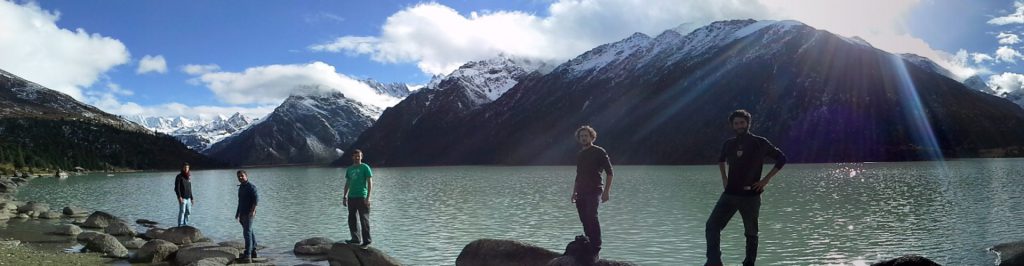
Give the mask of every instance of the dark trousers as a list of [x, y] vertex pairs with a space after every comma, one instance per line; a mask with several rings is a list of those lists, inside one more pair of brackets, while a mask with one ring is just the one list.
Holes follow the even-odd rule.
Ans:
[[357, 215], [360, 225], [362, 238], [362, 243], [366, 244], [371, 242], [369, 220], [369, 207], [365, 198], [350, 198], [348, 201], [348, 224], [350, 231], [352, 240], [360, 240], [357, 228]]
[[582, 222], [584, 233], [589, 239], [596, 251], [600, 250], [602, 242], [600, 225], [598, 217], [598, 209], [601, 199], [601, 192], [599, 191], [596, 193], [579, 193], [576, 202], [576, 206], [581, 223]]
[[744, 234], [746, 238], [746, 255], [743, 265], [754, 265], [756, 259], [758, 242], [758, 219], [761, 202], [760, 195], [750, 196], [741, 196], [722, 194], [719, 199], [706, 223], [707, 259], [707, 265], [722, 265], [720, 246], [721, 231], [723, 230], [734, 215], [738, 211], [742, 218], [744, 226]]
[[247, 217], [243, 216], [239, 217], [239, 221], [242, 226], [243, 230], [243, 235], [245, 244], [245, 248], [243, 252], [243, 257], [249, 257], [253, 254], [257, 244], [252, 228], [253, 217]]

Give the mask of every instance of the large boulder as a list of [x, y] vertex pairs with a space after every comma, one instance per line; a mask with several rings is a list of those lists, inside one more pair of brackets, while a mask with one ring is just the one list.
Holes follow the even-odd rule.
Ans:
[[144, 240], [139, 238], [134, 238], [123, 241], [122, 244], [128, 249], [138, 249], [142, 247], [147, 241]]
[[222, 266], [230, 264], [233, 261], [223, 257], [213, 257], [211, 258], [205, 258], [198, 261], [192, 262], [188, 264], [185, 264], [185, 266]]
[[508, 240], [486, 239], [480, 239], [467, 244], [457, 258], [455, 264], [458, 265], [481, 265], [504, 266], [535, 265], [545, 265], [550, 261], [560, 256], [562, 254], [536, 246], [516, 241]]
[[142, 263], [152, 263], [165, 261], [171, 259], [173, 254], [178, 251], [178, 246], [168, 241], [158, 239], [154, 239], [147, 242], [137, 251], [131, 259], [131, 262]]
[[105, 228], [105, 233], [117, 236], [130, 236], [135, 237], [136, 233], [132, 226], [125, 222], [121, 221], [117, 221], [110, 224]]
[[6, 212], [0, 212], [0, 221], [4, 221], [8, 220], [12, 218], [11, 214], [10, 214]]
[[295, 243], [293, 252], [297, 255], [323, 255], [328, 253], [331, 249], [334, 242], [328, 238], [320, 237], [316, 237], [303, 240]]
[[101, 211], [96, 211], [91, 214], [82, 225], [82, 227], [93, 228], [105, 228], [111, 224], [116, 222], [120, 219], [112, 215]]
[[64, 208], [63, 207], [62, 213], [67, 216], [75, 218], [80, 217], [85, 217], [89, 215], [89, 213], [86, 209], [73, 206], [68, 206]]
[[356, 245], [351, 245], [343, 243], [334, 243], [327, 254], [330, 265], [354, 265], [393, 266], [401, 265], [398, 261], [392, 258], [381, 251], [371, 247], [365, 250]]
[[45, 219], [58, 219], [62, 218], [62, 214], [58, 212], [54, 211], [47, 211], [38, 216], [40, 217], [38, 218]]
[[77, 226], [76, 225], [68, 224], [63, 224], [65, 225], [60, 225], [56, 227], [54, 234], [72, 236], [76, 236], [83, 232], [83, 230]]
[[0, 212], [16, 212], [18, 208], [17, 204], [14, 202], [2, 202], [4, 203], [0, 203]]
[[87, 241], [85, 243], [85, 249], [91, 252], [95, 252], [102, 253], [108, 257], [119, 258], [128, 258], [128, 251], [114, 236], [106, 234], [99, 234], [92, 237]]
[[[201, 240], [205, 238], [199, 229], [189, 226], [181, 226], [179, 227], [173, 227], [156, 234], [156, 238], [161, 239], [180, 245], [201, 242]], [[147, 231], [147, 236], [149, 235], [149, 231]]]
[[76, 240], [79, 242], [85, 243], [89, 241], [94, 237], [99, 235], [103, 233], [101, 233], [93, 231], [84, 231], [76, 235]]
[[18, 213], [28, 213], [33, 212], [37, 214], [37, 215], [49, 211], [49, 205], [44, 203], [33, 202], [29, 202], [24, 205], [19, 207], [18, 209]]
[[139, 236], [143, 238], [144, 239], [148, 240], [153, 239], [159, 239], [162, 234], [166, 231], [166, 229], [158, 228], [150, 228], [143, 234]]
[[1024, 241], [1018, 241], [999, 244], [989, 249], [989, 250], [997, 254], [998, 260], [997, 260], [1000, 266], [1015, 265], [1024, 265]]
[[176, 253], [175, 258], [178, 265], [187, 265], [199, 262], [200, 260], [214, 258], [224, 258], [228, 262], [235, 260], [239, 256], [240, 250], [230, 247], [217, 245], [216, 243], [206, 242], [197, 243], [183, 246], [182, 245]]

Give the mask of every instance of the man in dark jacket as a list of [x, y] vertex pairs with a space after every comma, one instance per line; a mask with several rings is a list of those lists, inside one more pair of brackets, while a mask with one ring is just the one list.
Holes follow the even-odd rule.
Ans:
[[235, 217], [240, 223], [243, 229], [243, 236], [245, 243], [245, 248], [240, 258], [243, 262], [251, 262], [251, 259], [257, 257], [255, 249], [257, 243], [252, 229], [252, 225], [258, 201], [258, 196], [256, 188], [252, 183], [248, 181], [247, 173], [243, 170], [238, 170], [236, 175], [240, 184], [238, 187], [238, 202]]
[[175, 177], [174, 190], [178, 200], [179, 205], [178, 226], [183, 226], [188, 225], [189, 217], [192, 207], [195, 201], [192, 193], [191, 180], [190, 167], [188, 163], [184, 163], [180, 173]]
[[[736, 212], [740, 213], [744, 226], [744, 234], [746, 238], [746, 255], [743, 265], [755, 265], [758, 241], [758, 220], [761, 203], [760, 195], [773, 177], [782, 169], [786, 162], [786, 157], [781, 151], [765, 138], [751, 134], [749, 130], [751, 123], [752, 115], [744, 110], [736, 110], [729, 116], [729, 120], [737, 136], [727, 140], [723, 145], [719, 159], [719, 164], [724, 190], [706, 223], [707, 257], [706, 265], [722, 265], [720, 246], [720, 240], [721, 232]], [[775, 163], [773, 169], [761, 179], [762, 168], [766, 158], [774, 159]]]
[[[602, 244], [601, 230], [598, 215], [599, 204], [608, 202], [613, 178], [612, 166], [607, 152], [601, 147], [594, 145], [597, 135], [596, 130], [589, 126], [582, 126], [575, 132], [577, 141], [582, 146], [577, 155], [577, 162], [576, 175], [571, 200], [576, 206], [585, 234], [592, 246], [591, 264], [598, 260]], [[600, 178], [603, 171], [607, 175], [603, 183]]]

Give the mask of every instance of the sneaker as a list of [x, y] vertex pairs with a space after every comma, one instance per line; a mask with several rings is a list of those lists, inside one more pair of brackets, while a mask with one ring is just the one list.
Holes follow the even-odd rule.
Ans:
[[346, 240], [345, 243], [350, 244], [358, 244], [361, 242], [357, 239], [349, 239], [351, 240]]
[[254, 249], [252, 252], [251, 258], [256, 259], [254, 258], [258, 258], [258, 255], [256, 251]]
[[370, 244], [373, 242], [370, 241], [368, 241], [366, 242], [361, 245], [360, 246], [361, 249], [366, 250], [368, 249]]

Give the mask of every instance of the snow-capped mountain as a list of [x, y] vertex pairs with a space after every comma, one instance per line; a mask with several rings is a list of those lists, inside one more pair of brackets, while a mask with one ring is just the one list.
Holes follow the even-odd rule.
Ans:
[[[551, 73], [526, 74], [495, 100], [470, 108], [458, 109], [460, 102], [436, 105], [438, 95], [416, 92], [391, 109], [351, 147], [366, 150], [365, 162], [387, 165], [488, 164], [570, 164], [577, 148], [571, 134], [579, 125], [593, 125], [599, 132], [598, 144], [606, 148], [615, 162], [643, 164], [713, 163], [722, 141], [730, 136], [724, 121], [731, 110], [748, 109], [754, 113], [754, 132], [771, 139], [793, 162], [825, 162], [917, 160], [931, 156], [970, 157], [996, 150], [1019, 155], [1024, 144], [1024, 110], [1005, 100], [974, 92], [961, 83], [925, 67], [902, 67], [904, 58], [878, 49], [858, 38], [841, 36], [794, 21], [733, 20], [715, 22], [681, 35], [675, 28], [653, 37], [636, 33], [618, 42], [602, 45], [556, 67]], [[431, 106], [443, 112], [417, 112], [416, 107]], [[921, 127], [920, 119], [927, 119], [928, 128]], [[437, 88], [443, 90], [447, 81], [442, 81]]]
[[222, 115], [215, 116], [211, 119], [178, 117], [160, 117], [130, 116], [126, 119], [137, 123], [151, 130], [173, 136], [191, 149], [201, 152], [213, 144], [249, 126], [255, 120], [239, 113], [236, 113], [229, 117]]
[[[498, 99], [525, 77], [532, 73], [550, 72], [553, 68], [544, 62], [506, 56], [500, 56], [494, 58], [466, 63], [447, 75], [434, 77], [424, 88], [416, 91], [401, 102], [385, 111], [380, 117], [363, 135], [368, 137], [359, 139], [351, 147], [363, 150], [368, 157], [377, 156], [378, 151], [391, 150], [408, 145], [430, 145], [430, 143], [406, 143], [403, 138], [415, 135], [421, 130], [433, 131], [419, 126], [441, 126], [471, 111]], [[344, 163], [347, 158], [343, 157], [338, 163]]]
[[[1024, 91], [1020, 90], [1009, 90], [992, 85], [987, 84], [979, 75], [974, 75], [964, 80], [963, 83], [967, 88], [985, 93], [1006, 99], [1024, 108]], [[926, 70], [934, 72], [955, 80], [958, 78], [948, 70], [940, 66], [930, 59], [913, 54], [900, 54], [905, 60]]]
[[370, 126], [381, 111], [377, 107], [346, 98], [341, 92], [309, 89], [307, 93], [292, 95], [264, 119], [211, 145], [204, 153], [212, 157], [228, 162], [243, 165], [311, 164], [326, 163], [338, 158], [343, 152], [364, 130]]
[[959, 80], [952, 72], [945, 68], [939, 65], [933, 61], [925, 57], [910, 53], [898, 54], [905, 60], [926, 70], [934, 72], [950, 78], [955, 80]]
[[360, 81], [366, 84], [375, 90], [379, 94], [380, 94], [397, 98], [403, 98], [407, 96], [411, 93], [410, 89], [408, 85], [403, 83], [382, 83], [372, 79], [365, 79]]

